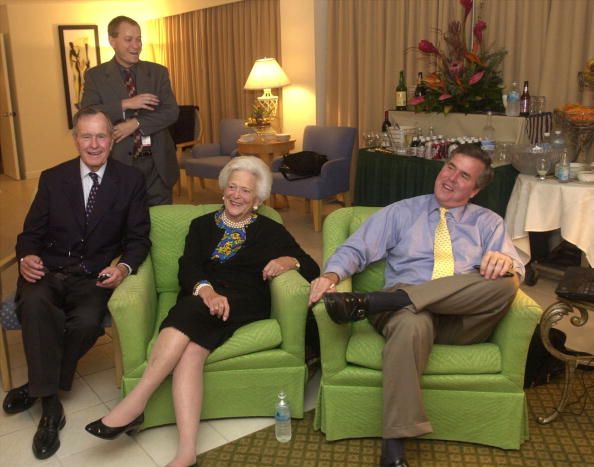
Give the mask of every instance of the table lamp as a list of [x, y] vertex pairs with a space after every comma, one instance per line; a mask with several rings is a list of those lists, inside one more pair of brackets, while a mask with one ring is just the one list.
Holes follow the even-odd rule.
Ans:
[[288, 77], [274, 58], [265, 58], [256, 60], [251, 70], [244, 87], [245, 90], [263, 90], [263, 94], [258, 97], [258, 105], [264, 109], [271, 120], [276, 117], [278, 105], [278, 97], [273, 95], [271, 91], [272, 88], [279, 88], [290, 84]]

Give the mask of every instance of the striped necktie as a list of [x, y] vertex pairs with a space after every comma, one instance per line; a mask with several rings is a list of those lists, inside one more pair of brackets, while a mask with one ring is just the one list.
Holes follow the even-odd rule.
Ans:
[[85, 210], [86, 218], [87, 223], [95, 205], [96, 197], [99, 187], [99, 178], [97, 174], [93, 172], [89, 172], [89, 176], [93, 180], [93, 184], [89, 193]]
[[[133, 97], [137, 95], [137, 91], [135, 79], [130, 69], [123, 69], [124, 78], [124, 82], [128, 91], [129, 97]], [[136, 129], [132, 135], [133, 139], [132, 157], [135, 158], [139, 157], [142, 149], [142, 139], [140, 129]]]
[[454, 275], [454, 261], [451, 238], [447, 224], [446, 217], [447, 208], [440, 208], [440, 221], [435, 230], [434, 249], [434, 266], [432, 276], [433, 279]]

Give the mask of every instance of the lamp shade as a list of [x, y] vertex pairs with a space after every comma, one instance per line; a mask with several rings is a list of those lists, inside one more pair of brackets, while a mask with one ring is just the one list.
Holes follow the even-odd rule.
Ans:
[[244, 87], [245, 90], [258, 90], [276, 88], [282, 87], [290, 84], [288, 77], [274, 58], [263, 58], [255, 61]]

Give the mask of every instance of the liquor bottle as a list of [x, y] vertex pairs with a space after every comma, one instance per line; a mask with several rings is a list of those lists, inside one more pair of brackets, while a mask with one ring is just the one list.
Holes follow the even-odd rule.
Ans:
[[407, 88], [404, 75], [404, 70], [401, 70], [400, 73], [399, 82], [396, 88], [396, 110], [403, 111], [407, 110]]
[[523, 91], [520, 97], [520, 116], [528, 117], [530, 113], [530, 96], [528, 86], [528, 81], [524, 81]]
[[384, 113], [384, 120], [382, 124], [382, 133], [387, 133], [389, 128], [392, 126], [392, 125], [389, 118], [389, 112], [387, 109]]
[[286, 395], [282, 390], [278, 395], [278, 399], [275, 408], [275, 435], [277, 440], [282, 443], [285, 443], [290, 441], [292, 437], [290, 408], [286, 399]]
[[515, 117], [519, 116], [520, 112], [520, 94], [517, 82], [513, 82], [509, 91], [507, 95], [507, 102], [506, 115]]
[[420, 97], [425, 96], [426, 92], [426, 88], [423, 82], [423, 77], [422, 72], [419, 72], [417, 76], [417, 84], [415, 88], [414, 95], [416, 97]]

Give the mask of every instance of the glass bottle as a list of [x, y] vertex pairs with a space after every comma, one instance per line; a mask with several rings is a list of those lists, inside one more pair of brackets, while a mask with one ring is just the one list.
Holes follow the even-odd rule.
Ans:
[[396, 88], [396, 110], [403, 111], [407, 110], [407, 88], [405, 79], [404, 74], [404, 70], [401, 70], [400, 73], [399, 82]]
[[382, 133], [386, 133], [389, 131], [388, 130], [392, 125], [389, 118], [389, 112], [387, 109], [384, 113], [384, 121], [383, 121], [381, 129], [382, 129]]
[[415, 88], [414, 95], [416, 97], [420, 97], [425, 96], [426, 92], [426, 90], [425, 86], [423, 82], [423, 76], [422, 72], [418, 72], [417, 79], [417, 83]]
[[520, 97], [520, 116], [528, 117], [530, 113], [530, 95], [528, 85], [528, 81], [524, 81], [523, 91]]
[[495, 129], [493, 125], [493, 118], [492, 113], [490, 110], [487, 114], [486, 124], [483, 128], [483, 140], [490, 141], [494, 143], [495, 141]]
[[282, 443], [285, 443], [290, 441], [292, 437], [291, 422], [291, 417], [289, 404], [286, 399], [286, 395], [282, 390], [278, 395], [278, 399], [275, 408], [275, 435], [277, 440]]

